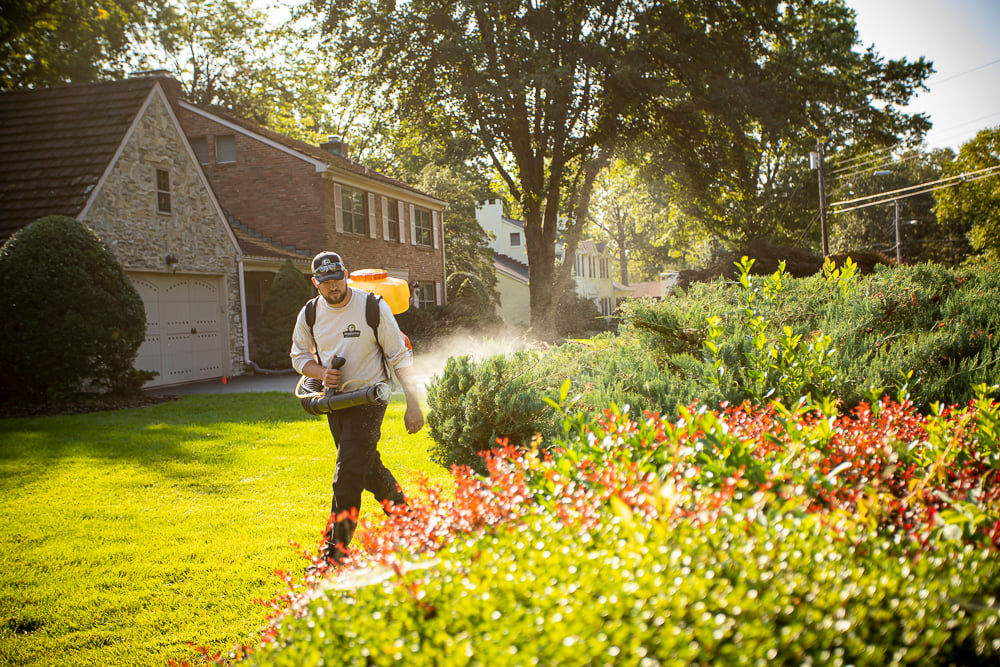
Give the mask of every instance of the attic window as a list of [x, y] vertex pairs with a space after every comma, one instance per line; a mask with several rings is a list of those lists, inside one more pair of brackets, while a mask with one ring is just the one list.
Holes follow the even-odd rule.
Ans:
[[519, 232], [510, 233], [510, 247], [518, 247], [521, 245], [520, 234]]
[[172, 212], [171, 191], [170, 174], [168, 170], [156, 169], [156, 192], [157, 212], [163, 214], [169, 214]]
[[208, 165], [208, 156], [207, 141], [205, 137], [197, 137], [189, 140], [192, 148], [201, 165]]
[[234, 135], [219, 135], [215, 137], [216, 163], [220, 164], [225, 163], [236, 163], [235, 143], [235, 139]]

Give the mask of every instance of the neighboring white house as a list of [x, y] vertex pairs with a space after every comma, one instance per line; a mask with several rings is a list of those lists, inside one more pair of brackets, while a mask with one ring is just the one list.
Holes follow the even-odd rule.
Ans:
[[[490, 238], [490, 246], [494, 252], [494, 265], [496, 270], [501, 301], [498, 313], [506, 324], [513, 326], [527, 326], [530, 319], [530, 306], [527, 256], [523, 222], [506, 217], [503, 213], [503, 203], [501, 199], [487, 199], [477, 203], [476, 220]], [[606, 244], [583, 239], [577, 248], [573, 274], [578, 294], [592, 301], [604, 317], [612, 317], [615, 307], [616, 286], [612, 278], [612, 257], [607, 251]], [[557, 259], [563, 258], [564, 248], [558, 244], [555, 250]]]

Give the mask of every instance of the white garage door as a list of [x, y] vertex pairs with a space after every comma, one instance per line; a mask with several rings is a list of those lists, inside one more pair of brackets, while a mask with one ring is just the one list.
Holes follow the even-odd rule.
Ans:
[[225, 310], [220, 277], [174, 274], [130, 274], [130, 278], [143, 300], [146, 311], [146, 337], [138, 352], [135, 364], [137, 369], [154, 371], [159, 374], [145, 387], [169, 385], [221, 377], [226, 374], [228, 354], [224, 342], [227, 337], [223, 314]]

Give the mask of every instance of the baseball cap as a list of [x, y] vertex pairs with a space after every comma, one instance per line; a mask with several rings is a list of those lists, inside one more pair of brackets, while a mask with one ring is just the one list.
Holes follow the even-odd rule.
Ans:
[[342, 260], [339, 254], [332, 252], [321, 252], [314, 257], [312, 264], [313, 277], [320, 283], [330, 280], [339, 280], [344, 278], [346, 274], [346, 270]]

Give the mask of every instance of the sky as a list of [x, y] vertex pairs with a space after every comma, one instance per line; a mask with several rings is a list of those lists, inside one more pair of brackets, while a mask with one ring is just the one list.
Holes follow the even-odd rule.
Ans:
[[934, 126], [925, 139], [929, 148], [958, 148], [982, 129], [1000, 125], [1000, 0], [847, 0], [846, 4], [856, 11], [859, 37], [866, 46], [873, 45], [878, 53], [888, 59], [906, 58], [912, 60], [923, 56], [933, 63], [935, 71], [926, 82], [929, 90], [916, 96], [906, 111], [927, 113]]

